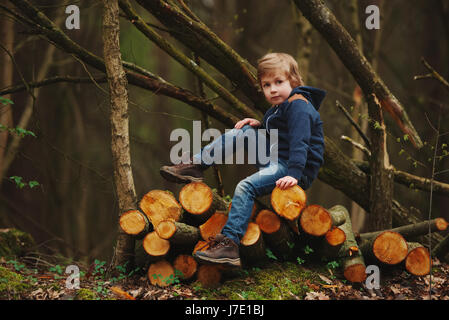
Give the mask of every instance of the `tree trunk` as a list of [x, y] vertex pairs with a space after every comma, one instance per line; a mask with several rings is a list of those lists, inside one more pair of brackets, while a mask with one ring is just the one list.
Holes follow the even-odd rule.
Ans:
[[[119, 216], [125, 212], [136, 208], [136, 193], [133, 180], [129, 144], [129, 128], [128, 105], [127, 80], [122, 64], [121, 58], [119, 38], [120, 29], [118, 0], [103, 0], [104, 9], [103, 20], [103, 40], [104, 46], [103, 50], [107, 76], [109, 85], [110, 103], [111, 141], [112, 160], [114, 171], [114, 181], [118, 202], [119, 212]], [[124, 265], [126, 262], [130, 261], [129, 265], [132, 269], [133, 263], [134, 247], [135, 243], [133, 238], [125, 233], [118, 227], [118, 235], [113, 257], [112, 266]]]
[[[0, 25], [0, 39], [2, 39], [2, 44], [9, 53], [13, 55], [14, 39], [14, 23], [12, 19], [3, 17]], [[0, 76], [0, 87], [3, 88], [12, 85], [13, 81], [13, 64], [9, 55], [0, 48], [0, 64], [2, 68]], [[0, 181], [2, 181], [7, 168], [4, 163], [5, 152], [9, 136], [9, 132], [3, 129], [0, 133]], [[12, 127], [13, 125], [12, 107], [8, 104], [6, 105], [0, 104], [0, 124], [8, 128]], [[10, 99], [11, 95], [6, 95], [2, 98]]]
[[384, 121], [383, 120], [382, 110], [374, 95], [367, 97], [368, 105], [368, 113], [372, 122], [370, 127], [371, 137], [371, 152], [370, 165], [371, 169], [370, 192], [370, 214], [368, 215], [367, 228], [371, 231], [383, 230], [392, 228], [392, 204], [394, 181], [392, 167], [389, 162], [389, 158], [387, 150], [387, 140]]

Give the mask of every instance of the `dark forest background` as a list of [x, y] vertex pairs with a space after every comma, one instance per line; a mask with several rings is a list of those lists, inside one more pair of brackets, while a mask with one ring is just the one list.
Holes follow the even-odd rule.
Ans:
[[[110, 259], [117, 231], [118, 209], [113, 183], [110, 143], [109, 99], [106, 85], [60, 83], [34, 89], [35, 101], [26, 91], [11, 95], [14, 124], [18, 123], [27, 105], [32, 104], [32, 113], [27, 129], [35, 133], [36, 137], [28, 136], [22, 139], [18, 153], [3, 176], [0, 187], [0, 228], [15, 227], [31, 233], [40, 247], [49, 254], [59, 254], [81, 260]], [[449, 80], [449, 0], [432, 0], [356, 1], [359, 11], [354, 15], [353, 1], [325, 0], [326, 4], [355, 39], [359, 37], [365, 56], [372, 62], [381, 78], [403, 104], [412, 122], [426, 145], [418, 151], [405, 141], [402, 133], [389, 115], [385, 115], [388, 133], [388, 148], [391, 162], [396, 168], [424, 177], [431, 176], [432, 145], [436, 139], [431, 125], [436, 125], [440, 108], [442, 112], [440, 133], [449, 132], [449, 93], [436, 80], [413, 80], [414, 76], [427, 73], [421, 61], [421, 56], [444, 77]], [[304, 21], [290, 1], [266, 0], [190, 0], [189, 6], [206, 24], [241, 55], [254, 65], [259, 57], [270, 51], [286, 52], [298, 58], [306, 84], [324, 89], [329, 92], [320, 110], [326, 135], [333, 138], [347, 155], [353, 155], [353, 147], [339, 139], [341, 135], [357, 138], [351, 126], [336, 105], [336, 99], [349, 109], [354, 105], [355, 81], [325, 40], [312, 28], [304, 36]], [[177, 196], [181, 186], [167, 182], [159, 175], [159, 167], [169, 163], [170, 148], [177, 142], [170, 142], [170, 132], [178, 127], [192, 131], [192, 121], [202, 119], [201, 112], [183, 103], [130, 86], [130, 130], [132, 165], [138, 200], [151, 189], [169, 189]], [[89, 68], [59, 49], [54, 49], [46, 40], [23, 33], [23, 26], [14, 24], [13, 28], [3, 29], [1, 43], [5, 47], [6, 34], [13, 33], [13, 61], [8, 58], [13, 67], [13, 84], [20, 83], [22, 75], [27, 81], [36, 80], [44, 63], [49, 65], [43, 77], [58, 75], [87, 77]], [[77, 1], [55, 5], [55, 1], [33, 1], [75, 41], [97, 55], [102, 56], [101, 24], [102, 6], [101, 1]], [[123, 59], [137, 64], [179, 86], [195, 90], [193, 77], [189, 72], [138, 32], [127, 20], [123, 19], [121, 26], [121, 50]], [[317, 179], [307, 192], [308, 202], [328, 207], [340, 204], [352, 209], [355, 229], [364, 230], [363, 213], [342, 193]], [[395, 196], [404, 206], [418, 208], [427, 217], [430, 208], [429, 193], [395, 184]], [[232, 195], [237, 183], [256, 169], [245, 165], [220, 165], [226, 194]], [[79, 5], [81, 12], [81, 30], [66, 30], [64, 9], [69, 3]], [[380, 30], [365, 29], [366, 7], [370, 4], [378, 4], [381, 14]], [[449, 197], [433, 195], [432, 217], [448, 217]], [[38, 181], [40, 186], [19, 188], [10, 176], [20, 176], [25, 181]], [[436, 162], [438, 172], [449, 168], [447, 156]], [[150, 22], [159, 25], [153, 17], [136, 5], [138, 12]], [[206, 183], [215, 187], [216, 181], [210, 169], [206, 176]], [[449, 171], [436, 176], [438, 181], [449, 183]], [[224, 132], [224, 126], [212, 120], [212, 127]], [[441, 137], [440, 143], [449, 143], [449, 134]], [[213, 76], [219, 76], [215, 70], [207, 69]], [[1, 89], [12, 83], [0, 83]], [[363, 119], [356, 111], [355, 118]], [[0, 16], [3, 25], [6, 16]]]

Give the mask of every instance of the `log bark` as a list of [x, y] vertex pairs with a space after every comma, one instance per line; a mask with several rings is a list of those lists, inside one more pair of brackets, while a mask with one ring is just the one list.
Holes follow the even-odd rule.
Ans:
[[282, 257], [287, 260], [294, 257], [295, 253], [298, 249], [295, 235], [285, 219], [281, 217], [272, 211], [264, 209], [259, 212], [255, 220], [263, 234], [264, 242], [265, 240], [267, 246], [272, 250], [276, 257]]
[[[447, 221], [443, 218], [437, 218], [435, 219], [421, 222], [391, 229], [388, 231], [396, 232], [402, 235], [405, 239], [409, 239], [420, 236], [424, 235], [429, 232], [429, 226], [430, 228], [430, 232], [435, 232], [442, 231], [446, 230], [449, 225]], [[358, 241], [362, 242], [370, 239], [377, 236], [385, 230], [381, 231], [360, 234]]]
[[172, 283], [170, 279], [173, 279], [175, 275], [175, 271], [171, 263], [165, 260], [161, 260], [150, 265], [147, 275], [149, 280], [151, 284], [161, 287], [167, 287]]
[[332, 227], [325, 235], [324, 239], [323, 239], [321, 252], [322, 256], [328, 259], [332, 257], [336, 257], [340, 251], [341, 247], [342, 247], [346, 240], [346, 234], [341, 228], [337, 227]]
[[201, 182], [193, 182], [184, 186], [181, 190], [179, 196], [179, 200], [182, 206], [191, 215], [188, 217], [192, 218], [191, 224], [199, 225], [204, 223], [217, 211], [226, 211], [229, 204], [206, 184]]
[[286, 218], [288, 220], [293, 221], [299, 218], [302, 210], [306, 207], [306, 203], [307, 199], [306, 194], [302, 188], [296, 185], [296, 186], [283, 190], [277, 187], [274, 188], [271, 194], [271, 204], [274, 211], [282, 217]]
[[241, 263], [243, 268], [247, 268], [251, 266], [261, 266], [267, 262], [267, 258], [265, 245], [262, 233], [257, 223], [249, 222], [247, 230], [241, 241], [240, 246], [240, 253]]
[[171, 192], [167, 191], [159, 190], [151, 190], [143, 196], [139, 204], [140, 208], [147, 216], [152, 224], [156, 226], [163, 220], [171, 219], [174, 221], [179, 221], [182, 216], [182, 208], [181, 206]]
[[366, 268], [365, 261], [360, 249], [358, 247], [352, 227], [351, 219], [349, 213], [345, 207], [341, 206], [334, 206], [328, 210], [335, 211], [340, 211], [344, 212], [346, 218], [345, 223], [337, 227], [342, 230], [345, 234], [345, 240], [343, 244], [337, 254], [337, 255], [341, 260], [342, 268], [344, 276], [347, 280], [352, 282], [357, 283], [365, 281], [366, 277], [366, 273], [365, 272]]
[[119, 224], [123, 232], [129, 235], [134, 237], [139, 240], [144, 238], [152, 229], [153, 226], [151, 225], [147, 216], [143, 213], [138, 210], [131, 210], [122, 214], [119, 220]]
[[186, 280], [191, 279], [197, 271], [198, 267], [198, 265], [194, 258], [190, 255], [180, 255], [175, 258], [173, 265], [176, 273], [176, 270], [180, 272], [181, 273], [180, 277], [181, 279]]
[[402, 262], [406, 257], [408, 252], [408, 248], [406, 240], [399, 233], [390, 231], [384, 231], [378, 235], [360, 244], [360, 248], [366, 260], [367, 259], [375, 262], [379, 262], [385, 265], [396, 265]]
[[423, 246], [419, 243], [415, 242], [408, 242], [408, 253], [404, 261], [405, 267], [408, 272], [414, 275], [419, 276], [424, 276], [430, 273], [431, 268], [432, 264], [429, 250]]
[[[432, 250], [432, 255], [437, 256], [438, 258], [446, 260], [446, 258], [445, 257], [449, 250], [449, 235], [448, 233]], [[449, 260], [449, 259], [447, 259], [448, 262]]]
[[193, 247], [200, 239], [200, 232], [198, 228], [184, 223], [170, 220], [162, 220], [156, 228], [156, 231], [161, 238], [167, 240], [174, 245], [181, 245], [189, 247], [189, 246]]

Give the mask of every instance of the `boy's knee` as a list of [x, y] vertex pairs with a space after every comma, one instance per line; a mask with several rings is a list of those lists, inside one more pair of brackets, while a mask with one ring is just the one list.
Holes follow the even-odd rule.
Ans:
[[243, 179], [245, 180], [242, 180], [237, 184], [235, 193], [242, 193], [242, 194], [251, 192], [253, 188], [252, 189], [252, 185], [247, 179]]

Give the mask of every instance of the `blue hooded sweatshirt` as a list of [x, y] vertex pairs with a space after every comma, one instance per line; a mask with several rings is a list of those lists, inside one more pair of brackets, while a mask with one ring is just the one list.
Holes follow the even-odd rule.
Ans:
[[294, 100], [290, 102], [287, 100], [280, 104], [272, 107], [266, 112], [263, 119], [261, 128], [265, 128], [268, 133], [272, 129], [278, 129], [278, 157], [288, 162], [288, 175], [297, 179], [299, 183], [304, 175], [309, 182], [308, 185], [317, 177], [319, 169], [323, 163], [324, 145], [324, 138], [321, 119], [318, 110], [326, 94], [325, 90], [307, 86], [301, 86], [293, 89], [288, 98], [295, 94], [301, 94], [309, 101], [307, 102], [301, 99]]

